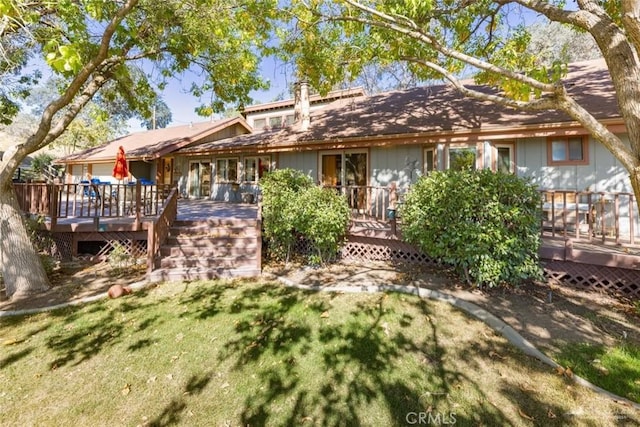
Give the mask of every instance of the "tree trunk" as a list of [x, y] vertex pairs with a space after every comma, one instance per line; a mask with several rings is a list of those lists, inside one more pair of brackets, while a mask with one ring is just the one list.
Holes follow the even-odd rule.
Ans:
[[47, 290], [49, 286], [49, 282], [41, 260], [31, 241], [24, 222], [22, 212], [18, 204], [14, 189], [9, 185], [0, 185], [0, 259], [2, 266], [2, 274], [6, 289], [7, 298], [19, 298]]

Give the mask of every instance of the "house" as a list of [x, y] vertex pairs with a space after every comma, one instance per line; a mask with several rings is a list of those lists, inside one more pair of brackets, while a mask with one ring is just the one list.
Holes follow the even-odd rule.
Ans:
[[[405, 190], [422, 175], [433, 170], [444, 170], [454, 167], [465, 157], [477, 168], [506, 171], [528, 178], [541, 189], [580, 192], [614, 192], [625, 196], [620, 202], [620, 229], [627, 233], [631, 226], [632, 190], [625, 168], [575, 120], [558, 111], [523, 111], [465, 97], [448, 85], [419, 87], [369, 96], [361, 95], [337, 98], [310, 113], [305, 123], [302, 116], [290, 126], [277, 127], [212, 142], [181, 148], [173, 154], [187, 164], [197, 159], [213, 163], [211, 198], [219, 200], [239, 200], [238, 193], [256, 193], [256, 184], [264, 168], [294, 168], [304, 172], [322, 185], [352, 188], [349, 195], [354, 207], [379, 203], [378, 195], [372, 196], [371, 189], [388, 187], [394, 181], [401, 191]], [[569, 91], [589, 112], [627, 141], [624, 123], [618, 111], [613, 89], [603, 60], [574, 63], [564, 81]], [[268, 112], [273, 103], [244, 110], [246, 122], [263, 124], [270, 119], [253, 114]], [[491, 92], [486, 86], [472, 86], [476, 90]], [[588, 209], [585, 200], [579, 204], [581, 210]], [[304, 112], [304, 105], [297, 109]]]
[[[276, 168], [293, 168], [303, 171], [320, 184], [345, 188], [353, 207], [361, 209], [380, 203], [381, 194], [372, 189], [385, 189], [393, 182], [403, 192], [423, 174], [454, 167], [466, 158], [473, 167], [507, 171], [528, 178], [541, 189], [580, 192], [607, 192], [625, 195], [620, 202], [620, 229], [627, 232], [632, 225], [632, 190], [625, 168], [576, 121], [559, 111], [523, 111], [465, 97], [448, 85], [427, 86], [366, 96], [360, 88], [333, 92], [324, 97], [309, 94], [307, 84], [298, 84], [295, 99], [247, 107], [242, 113], [244, 117], [214, 123], [172, 128], [129, 135], [102, 146], [61, 160], [68, 165], [71, 179], [79, 179], [87, 172], [109, 178], [117, 146], [124, 145], [134, 175], [154, 177], [157, 181], [176, 184], [182, 197], [202, 197], [225, 201], [253, 200], [259, 191], [257, 183], [264, 172]], [[603, 59], [572, 64], [565, 80], [569, 92], [599, 120], [626, 140], [624, 123], [618, 111], [613, 89]], [[476, 90], [491, 92], [490, 87], [474, 86]], [[199, 134], [194, 130], [200, 126], [207, 128]], [[585, 210], [579, 200], [571, 199]]]
[[[110, 141], [105, 144], [63, 157], [55, 162], [66, 166], [66, 183], [77, 183], [90, 177], [98, 179], [103, 182], [114, 182], [112, 171], [119, 146], [124, 147], [129, 166], [130, 181], [143, 180], [164, 184], [178, 185], [182, 181], [186, 182], [187, 176], [181, 169], [176, 167], [172, 153], [177, 149], [251, 132], [251, 128], [241, 116], [210, 122], [205, 122], [134, 133]], [[190, 188], [194, 195], [206, 196], [207, 185]], [[196, 171], [205, 183], [210, 173], [205, 167]]]

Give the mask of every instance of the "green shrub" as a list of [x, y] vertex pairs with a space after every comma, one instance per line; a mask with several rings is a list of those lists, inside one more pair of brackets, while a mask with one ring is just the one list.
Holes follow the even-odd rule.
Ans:
[[296, 238], [294, 224], [297, 213], [295, 200], [302, 189], [313, 187], [312, 179], [300, 172], [292, 169], [280, 169], [265, 174], [261, 179], [260, 184], [262, 195], [262, 211], [264, 236], [268, 243], [268, 250], [270, 255], [277, 259], [288, 259], [291, 249]]
[[403, 222], [402, 231], [404, 239], [439, 261], [453, 266], [463, 279], [470, 283], [493, 286], [504, 283], [518, 284], [527, 279], [540, 279], [542, 271], [537, 258], [540, 244], [539, 227], [540, 222], [539, 195], [535, 187], [526, 181], [511, 174], [495, 173], [488, 170], [475, 171], [468, 170], [435, 172], [421, 178], [409, 191], [399, 211]]
[[295, 223], [295, 229], [311, 244], [314, 254], [313, 263], [324, 263], [335, 259], [339, 248], [343, 242], [345, 237], [350, 218], [350, 210], [346, 198], [333, 189], [323, 188], [315, 186], [303, 190], [298, 195], [294, 208], [296, 212]]
[[268, 254], [275, 259], [288, 260], [295, 242], [299, 239], [304, 239], [310, 246], [309, 260], [313, 263], [322, 263], [332, 260], [336, 255], [346, 233], [350, 217], [350, 212], [346, 198], [334, 190], [321, 188], [313, 184], [312, 179], [300, 172], [289, 168], [271, 172], [264, 176], [260, 183], [263, 197], [263, 218], [264, 236], [268, 243]]

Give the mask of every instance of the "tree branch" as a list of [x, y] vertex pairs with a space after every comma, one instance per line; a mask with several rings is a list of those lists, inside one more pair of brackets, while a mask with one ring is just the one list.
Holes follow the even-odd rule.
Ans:
[[327, 16], [326, 18], [332, 20], [352, 21], [364, 24], [394, 31], [427, 44], [442, 54], [450, 58], [459, 60], [479, 69], [498, 74], [513, 80], [521, 82], [539, 90], [543, 92], [555, 92], [555, 85], [544, 83], [520, 73], [505, 69], [477, 58], [468, 55], [440, 44], [436, 38], [430, 35], [425, 33], [420, 29], [414, 23], [410, 26], [399, 23], [397, 19], [389, 15], [371, 8], [353, 0], [344, 0], [349, 4], [368, 14], [376, 17], [380, 20], [369, 19], [357, 17], [345, 17]]
[[640, 55], [640, 3], [636, 0], [621, 0], [622, 10], [622, 21], [628, 35], [636, 50], [636, 54]]

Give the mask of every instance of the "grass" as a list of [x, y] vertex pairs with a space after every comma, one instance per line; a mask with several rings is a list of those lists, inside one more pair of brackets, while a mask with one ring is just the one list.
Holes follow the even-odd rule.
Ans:
[[581, 343], [577, 344], [565, 344], [557, 357], [557, 361], [564, 366], [569, 367], [576, 373], [592, 383], [635, 402], [640, 402], [640, 347], [628, 343], [624, 343], [611, 347]]
[[444, 304], [399, 294], [356, 295], [336, 293], [315, 293], [285, 288], [275, 283], [221, 282], [166, 284], [122, 298], [32, 316], [0, 320], [0, 426], [49, 425], [243, 425], [364, 425], [415, 425], [421, 420], [430, 424], [483, 425], [610, 425], [624, 421], [640, 423], [639, 414], [575, 384], [539, 362], [519, 352], [485, 325]]

